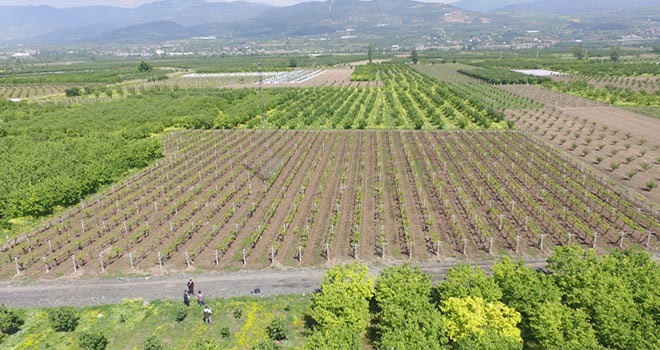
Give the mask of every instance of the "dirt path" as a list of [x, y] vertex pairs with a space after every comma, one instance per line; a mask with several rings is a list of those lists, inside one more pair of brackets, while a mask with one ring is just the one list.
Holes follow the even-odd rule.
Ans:
[[[198, 274], [181, 273], [173, 275], [156, 277], [99, 279], [67, 279], [39, 282], [20, 285], [6, 282], [0, 283], [0, 304], [11, 307], [91, 306], [116, 303], [125, 298], [142, 298], [146, 300], [177, 300], [181, 298], [187, 279], [194, 278], [196, 289], [201, 289], [209, 298], [251, 295], [254, 288], [260, 288], [260, 292], [257, 296], [310, 293], [319, 287], [324, 273], [323, 269], [290, 268], [292, 269], [274, 269]], [[445, 262], [420, 265], [422, 269], [432, 275], [434, 281], [444, 278], [448, 269], [458, 262], [453, 260]], [[525, 263], [534, 268], [543, 267], [546, 263], [544, 259], [528, 259]], [[470, 262], [489, 271], [493, 261]], [[383, 270], [382, 266], [370, 266], [371, 273], [377, 275]]]

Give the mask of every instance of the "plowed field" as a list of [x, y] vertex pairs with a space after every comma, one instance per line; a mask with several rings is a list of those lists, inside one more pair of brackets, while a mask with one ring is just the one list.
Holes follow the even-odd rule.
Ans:
[[547, 255], [555, 245], [580, 244], [598, 249], [639, 246], [655, 249], [658, 240], [647, 232], [658, 232], [658, 213], [645, 202], [630, 202], [618, 186], [574, 164], [562, 154], [522, 132], [469, 131], [449, 132], [375, 131], [189, 131], [170, 134], [164, 141], [167, 158], [131, 179], [45, 223], [41, 229], [4, 244], [0, 274], [47, 277], [140, 271], [173, 271], [190, 268], [262, 268], [270, 265], [311, 266], [357, 259], [372, 261], [408, 259], [426, 261], [460, 257], [477, 258], [490, 254]]

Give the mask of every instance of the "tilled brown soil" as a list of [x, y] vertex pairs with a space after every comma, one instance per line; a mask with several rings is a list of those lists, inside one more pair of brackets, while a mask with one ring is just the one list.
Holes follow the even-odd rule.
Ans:
[[608, 107], [592, 107], [590, 108], [570, 108], [548, 109], [540, 111], [511, 111], [510, 115], [517, 121], [518, 125], [533, 133], [597, 169], [607, 176], [647, 197], [657, 205], [660, 201], [660, 192], [657, 188], [650, 191], [645, 187], [650, 181], [660, 184], [660, 138], [660, 120], [640, 115], [623, 109]]
[[520, 132], [471, 131], [449, 132], [381, 131], [189, 131], [173, 133], [165, 139], [166, 159], [130, 179], [44, 223], [39, 230], [3, 244], [0, 277], [47, 278], [142, 273], [156, 274], [193, 269], [259, 269], [271, 266], [316, 266], [360, 259], [367, 261], [413, 260], [423, 262], [470, 258], [478, 259], [503, 252], [524, 257], [549, 255], [555, 245], [574, 243], [604, 249], [637, 245], [656, 249], [657, 237], [646, 233], [658, 231], [658, 212], [650, 203], [631, 198], [621, 188], [527, 134]]

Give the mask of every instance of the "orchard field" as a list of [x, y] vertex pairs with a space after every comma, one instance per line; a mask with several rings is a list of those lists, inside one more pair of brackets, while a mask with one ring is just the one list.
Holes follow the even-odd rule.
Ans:
[[646, 200], [624, 196], [625, 189], [577, 164], [533, 137], [519, 131], [271, 131], [215, 131], [175, 131], [164, 138], [165, 159], [125, 182], [66, 211], [63, 215], [44, 222], [40, 229], [3, 245], [2, 275], [8, 277], [17, 274], [44, 277], [138, 271], [171, 271], [192, 267], [208, 269], [247, 267], [260, 269], [271, 265], [308, 266], [357, 259], [371, 261], [407, 260], [426, 261], [466, 257], [476, 258], [503, 253], [524, 256], [549, 254], [554, 246], [575, 243], [601, 250], [640, 246], [655, 249], [658, 240], [648, 232], [658, 230], [658, 212]]

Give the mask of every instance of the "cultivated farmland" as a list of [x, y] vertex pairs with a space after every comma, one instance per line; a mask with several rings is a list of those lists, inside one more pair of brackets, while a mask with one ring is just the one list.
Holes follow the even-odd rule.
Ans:
[[420, 261], [486, 256], [490, 254], [547, 255], [554, 246], [575, 243], [601, 249], [640, 246], [655, 249], [658, 241], [649, 232], [658, 232], [658, 212], [644, 201], [623, 196], [625, 190], [572, 163], [571, 159], [520, 131], [492, 131], [420, 132], [410, 131], [231, 131], [192, 131], [172, 133], [164, 139], [166, 159], [130, 179], [44, 223], [39, 230], [4, 244], [0, 275], [9, 276], [16, 274], [45, 277], [137, 271], [171, 271], [193, 267], [213, 269], [230, 267], [261, 268], [271, 265], [308, 266], [358, 259], [367, 261], [409, 259]]
[[0, 98], [10, 99], [11, 98], [18, 98], [23, 99], [47, 96], [57, 94], [61, 94], [70, 86], [62, 85], [0, 85]]

